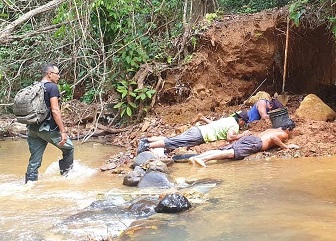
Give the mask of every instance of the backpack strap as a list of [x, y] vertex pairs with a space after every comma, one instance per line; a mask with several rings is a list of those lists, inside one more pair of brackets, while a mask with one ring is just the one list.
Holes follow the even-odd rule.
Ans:
[[[45, 123], [49, 123], [49, 122], [51, 119], [51, 107], [48, 107], [47, 105], [48, 110], [49, 114], [48, 112], [47, 118], [42, 122]], [[44, 89], [44, 93], [46, 93], [46, 89], [45, 84], [50, 82], [46, 80], [42, 80], [41, 82], [40, 80], [41, 85]], [[44, 100], [45, 102], [45, 99]]]

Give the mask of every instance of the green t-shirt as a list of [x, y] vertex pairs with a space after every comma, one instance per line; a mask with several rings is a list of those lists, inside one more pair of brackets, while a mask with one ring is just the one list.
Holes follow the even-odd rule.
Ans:
[[208, 124], [199, 126], [198, 127], [200, 130], [204, 140], [206, 143], [215, 141], [220, 140], [226, 140], [227, 138], [227, 133], [229, 129], [233, 129], [238, 135], [239, 130], [239, 126], [234, 117], [225, 117], [227, 118], [222, 118], [216, 121], [214, 121]]

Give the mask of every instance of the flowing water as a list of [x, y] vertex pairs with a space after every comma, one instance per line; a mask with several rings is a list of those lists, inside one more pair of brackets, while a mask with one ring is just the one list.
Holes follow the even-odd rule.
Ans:
[[[155, 214], [140, 220], [139, 228], [134, 228], [132, 232], [121, 236], [121, 240], [185, 240], [189, 241], [235, 240], [239, 241], [300, 240], [335, 240], [336, 224], [336, 156], [319, 158], [273, 159], [265, 160], [243, 161], [209, 164], [209, 168], [201, 168], [184, 163], [176, 163], [171, 166], [171, 176], [177, 180], [210, 178], [223, 181], [219, 184], [210, 186], [200, 202], [194, 202], [191, 210], [177, 214]], [[67, 177], [60, 177], [57, 160], [61, 152], [49, 145], [45, 153], [38, 182], [33, 184], [23, 185], [27, 161], [29, 154], [27, 145], [24, 140], [15, 141], [8, 140], [0, 142], [0, 240], [97, 240], [117, 235], [137, 219], [122, 212], [122, 206], [127, 200], [146, 191], [133, 187], [122, 186], [123, 176], [101, 173], [99, 168], [107, 157], [123, 150], [119, 148], [92, 143], [82, 145], [75, 143], [75, 159], [74, 171]], [[106, 212], [94, 212], [88, 208], [91, 203], [107, 197], [116, 204]]]

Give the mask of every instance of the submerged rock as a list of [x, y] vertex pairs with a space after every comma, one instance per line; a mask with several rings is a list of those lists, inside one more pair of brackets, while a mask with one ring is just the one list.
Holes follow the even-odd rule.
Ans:
[[149, 171], [157, 171], [165, 173], [168, 173], [169, 171], [167, 165], [161, 161], [156, 159], [150, 159], [152, 160], [147, 160], [145, 163], [141, 164], [141, 167], [146, 170]]
[[128, 211], [133, 215], [139, 216], [142, 217], [146, 217], [151, 215], [155, 213], [155, 210], [156, 202], [148, 198], [143, 198], [134, 202], [128, 207]]

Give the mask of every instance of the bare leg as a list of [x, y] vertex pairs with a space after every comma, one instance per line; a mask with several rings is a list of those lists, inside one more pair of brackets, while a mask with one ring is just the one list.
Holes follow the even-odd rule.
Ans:
[[149, 143], [149, 148], [164, 148], [165, 146], [164, 140], [162, 139], [160, 139]]
[[149, 142], [153, 142], [165, 139], [167, 137], [161, 136], [152, 136], [154, 137], [149, 137], [147, 138]]
[[190, 158], [188, 159], [192, 162], [190, 163], [195, 163], [201, 166], [206, 167], [206, 162], [210, 161], [211, 160], [231, 159], [234, 157], [234, 150], [232, 149], [228, 149], [230, 150], [211, 150], [196, 156]]
[[164, 141], [165, 137], [161, 136], [156, 137], [155, 135], [155, 137], [143, 138], [139, 141], [137, 152], [137, 155], [141, 153], [141, 152], [148, 151], [152, 148], [164, 148], [165, 146], [165, 145]]

